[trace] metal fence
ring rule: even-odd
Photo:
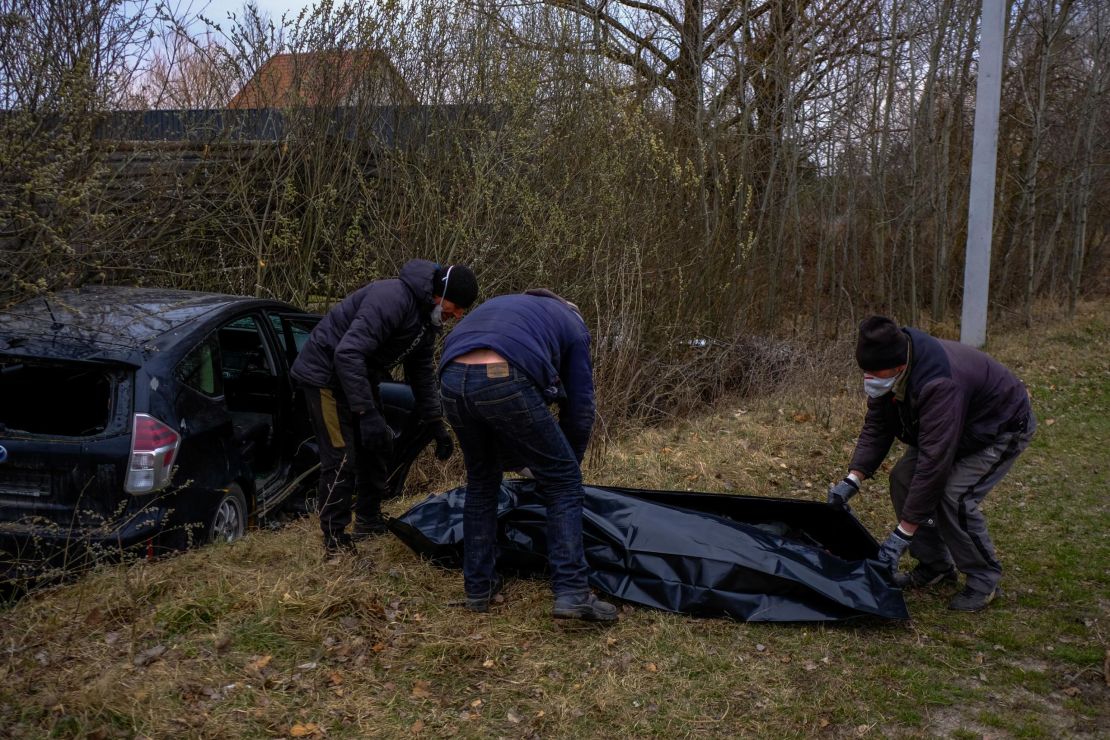
[[[443,133],[459,126],[497,127],[499,118],[490,106],[465,104],[433,106],[381,106],[365,108],[240,109],[124,111],[107,113],[96,126],[95,138],[108,141],[181,142],[239,141],[280,141],[309,130],[319,133],[321,121],[325,123],[324,134],[349,139],[366,139],[386,148],[418,145],[434,134]]]

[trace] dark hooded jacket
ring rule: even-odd
[[[1024,385],[1004,366],[985,353],[961,343],[935,338],[919,330],[903,328],[909,340],[908,367],[891,392],[868,400],[868,411],[849,467],[871,477],[885,458],[895,438],[918,449],[918,460],[901,518],[913,523],[926,523],[933,516],[955,461],[986,448],[1002,433],[1022,429],[1030,414],[1029,397]]]
[[[374,281],[357,290],[332,307],[314,329],[291,369],[292,375],[303,384],[340,390],[353,411],[360,413],[376,408],[376,384],[388,378],[391,368],[403,363],[406,381],[412,386],[421,417],[428,422],[442,415],[435,383],[433,346],[440,329],[431,324],[430,315],[434,305],[433,286],[436,264],[426,260],[416,259],[404,264],[398,278]]]

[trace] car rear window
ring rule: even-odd
[[[75,437],[98,435],[107,429],[113,417],[113,405],[116,401],[116,389],[124,371],[118,368],[84,363],[62,363],[0,357],[0,432]]]

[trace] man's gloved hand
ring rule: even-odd
[[[890,583],[894,583],[894,577],[897,572],[900,559],[904,552],[911,544],[913,536],[904,532],[897,526],[880,547],[877,559],[881,571]]]
[[[831,486],[828,490],[828,504],[833,507],[839,509],[843,509],[847,508],[847,503],[850,498],[859,492],[859,486],[854,479],[846,476],[843,480]]]
[[[452,436],[446,427],[442,422],[438,422],[433,429],[433,434],[435,442],[435,455],[438,460],[445,461],[449,459],[454,451],[454,444]]]
[[[386,457],[391,457],[393,449],[393,433],[381,413],[373,408],[362,413],[359,417],[359,427],[361,442],[364,447],[382,451]]]

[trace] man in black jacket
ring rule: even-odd
[[[461,317],[477,296],[478,287],[474,274],[464,265],[442,266],[418,258],[403,265],[398,278],[375,281],[355,291],[333,307],[315,327],[290,371],[302,386],[318,442],[321,465],[319,486],[320,518],[326,556],[353,549],[353,541],[386,531],[381,512],[392,457],[393,433],[383,416],[378,387],[396,365],[403,364],[406,380],[412,386],[420,419],[434,431],[437,458],[446,459],[453,453],[453,441],[443,421],[433,362],[434,343],[444,319]],[[352,534],[346,533],[354,499],[355,522]]]
[[[880,548],[879,559],[895,586],[922,587],[956,579],[957,569],[966,575],[966,587],[949,602],[949,609],[978,612],[995,598],[1002,572],[980,506],[987,493],[1003,478],[1034,435],[1036,423],[1025,387],[1008,369],[983,352],[957,342],[938,339],[913,328],[899,328],[891,319],[874,315],[860,323],[856,354],[869,400],[867,414],[845,479],[829,488],[829,505],[842,506],[859,490],[860,481],[873,476],[897,437],[909,447],[890,473],[890,495],[899,524]],[[920,563],[908,573],[898,573],[898,560],[907,547]]]

